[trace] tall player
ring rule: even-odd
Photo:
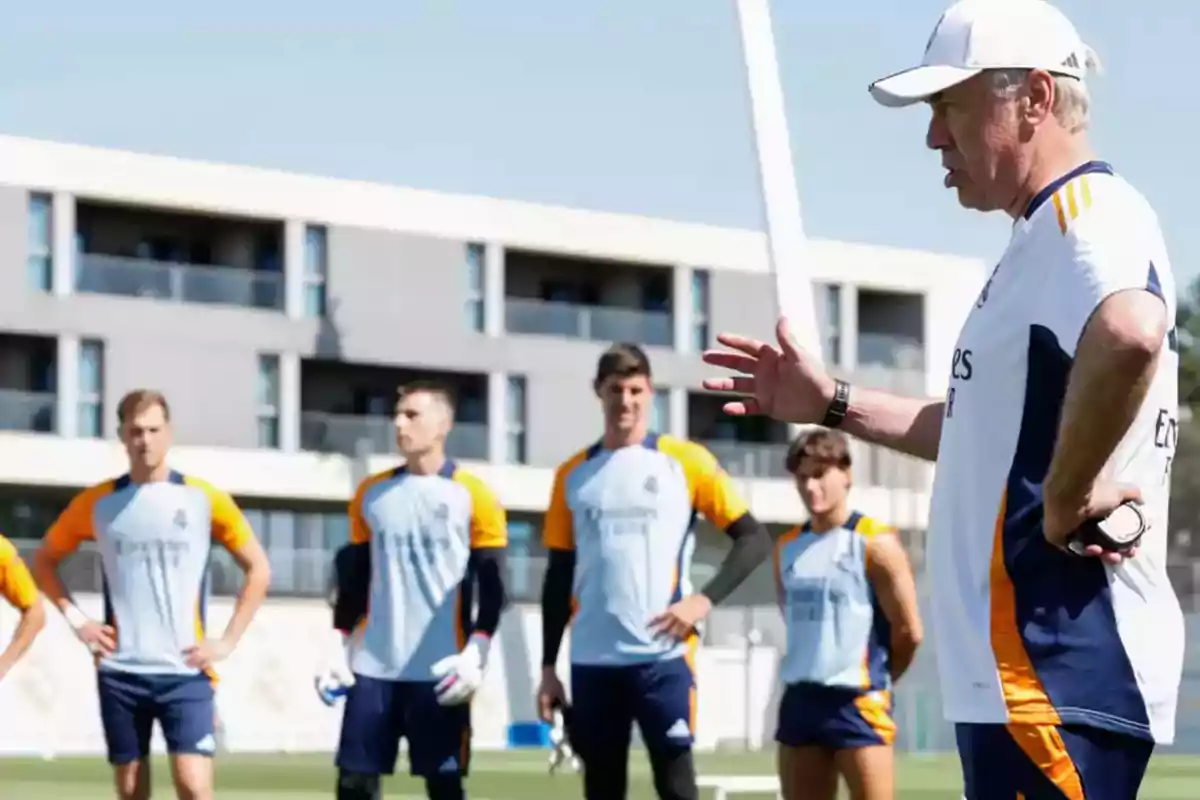
[[[845,778],[852,800],[890,800],[894,795],[892,688],[911,664],[923,635],[914,578],[906,554],[894,530],[850,508],[852,464],[847,437],[835,431],[816,430],[798,438],[790,448],[785,462],[810,517],[807,523],[784,534],[775,545],[775,574],[787,632],[787,648],[779,670],[786,687],[780,706],[777,734],[780,778],[785,799],[836,800],[839,773]]]
[[[1066,16],[1042,0],[962,0],[945,11],[928,42],[922,65],[872,84],[872,96],[887,106],[927,103],[932,112],[925,144],[941,154],[947,185],[966,209],[1006,212],[1013,220],[1011,241],[970,311],[954,353],[945,400],[903,398],[842,383],[823,373],[791,340],[784,320],[777,327],[778,348],[731,334],[719,339],[737,352],[706,353],[708,363],[737,370],[745,376],[705,381],[705,387],[748,395],[726,407],[731,414],[761,413],[792,422],[824,421],[856,436],[937,461],[928,552],[933,596],[931,604],[944,706],[955,725],[967,796],[1133,800],[1155,744],[1172,743],[1184,650],[1184,621],[1166,572],[1169,484],[1178,423],[1176,295],[1170,261],[1156,215],[1146,199],[1106,163],[1095,159],[1087,138],[1090,100],[1085,78],[1097,61]],[[1129,501],[1139,501],[1150,532],[1142,538],[1103,541],[1086,521],[1105,517]]]
[[[40,595],[29,571],[13,544],[0,534],[0,595],[20,614],[20,620],[8,644],[0,655],[0,683],[4,679],[29,648],[45,625],[45,614]]]
[[[232,498],[205,482],[172,470],[166,461],[172,434],[167,399],[157,391],[139,390],[128,393],[118,404],[119,432],[129,458],[128,474],[86,489],[76,496],[47,533],[32,563],[37,583],[97,660],[100,709],[110,763],[114,766],[117,795],[123,800],[141,800],[150,796],[150,741],[153,724],[159,722],[170,756],[177,797],[186,800],[210,800],[213,796],[213,758],[215,751],[213,666],[232,653],[265,597],[271,577],[267,556]],[[96,541],[100,555],[105,589],[105,620],[92,620],[72,601],[57,574],[58,564],[86,541]],[[205,624],[210,553],[214,543],[225,546],[246,575],[230,621],[219,639],[206,639]]]
[[[486,484],[448,459],[444,446],[453,424],[454,404],[448,389],[434,382],[413,382],[400,389],[395,418],[397,441],[405,465],[368,477],[359,487],[350,505],[351,543],[336,558],[335,626],[349,635],[352,684],[347,691],[337,759],[337,800],[376,800],[381,796],[380,775],[394,773],[401,738],[408,741],[411,773],[424,779],[430,800],[462,800],[470,756],[470,700],[483,681],[491,642],[506,602],[503,578],[507,531],[506,514]]]
[[[653,396],[649,359],[637,345],[616,344],[600,357],[594,384],[604,415],[603,439],[572,457],[557,470],[543,531],[550,558],[543,590],[543,673],[538,697],[541,716],[550,722],[555,708],[567,700],[555,667],[565,627],[571,621],[572,742],[584,765],[585,796],[590,800],[619,800],[626,796],[628,752],[635,720],[648,750],[658,796],[664,800],[694,800],[698,797],[692,753],[696,689],[692,659],[697,643],[696,626],[770,555],[770,534],[750,513],[711,453],[700,445],[648,431],[648,412]],[[689,578],[697,512],[731,536],[733,547],[716,575],[700,593],[692,594]]]

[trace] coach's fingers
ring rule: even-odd
[[[752,377],[739,377],[735,378],[705,379],[701,385],[708,390],[748,395],[755,394],[756,380]]]
[[[1137,504],[1141,504],[1143,500],[1141,491],[1139,487],[1125,485],[1118,488],[1119,497],[1122,502],[1132,501]]]
[[[702,358],[706,364],[748,374],[753,374],[759,362],[759,358],[738,353],[716,350],[708,350],[703,353]]]
[[[734,401],[725,404],[721,407],[724,413],[733,416],[749,416],[762,414],[757,402],[752,398],[747,398],[742,400]]]
[[[764,342],[737,334],[725,333],[719,333],[716,340],[721,344],[725,346],[752,356],[757,355],[760,350],[766,346]]]
[[[789,322],[786,317],[780,317],[776,325],[775,331],[777,340],[779,344],[781,353],[788,359],[794,361],[799,361],[804,359],[804,354],[792,335]]]

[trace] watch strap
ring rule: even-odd
[[[830,429],[836,429],[842,424],[848,412],[849,406],[850,385],[845,381],[835,378],[835,389],[833,397],[825,413],[821,426]]]

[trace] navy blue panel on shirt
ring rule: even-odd
[[[1035,672],[1064,724],[1084,724],[1148,738],[1150,734],[1146,709],[1132,668],[1118,632],[1106,566],[1098,559],[1075,557],[1048,544],[1043,533],[1043,486],[1054,450],[1072,361],[1049,328],[1035,325],[1030,328],[1026,390],[1019,439],[1009,475],[1003,533],[1004,567],[1013,586],[1016,610],[1016,626]]]

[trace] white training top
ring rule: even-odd
[[[1146,200],[1106,164],[1091,161],[1041,191],[1014,226],[1011,241],[965,323],[954,352],[932,500],[929,563],[933,595],[931,607],[945,712],[949,721],[969,723],[1087,724],[1168,744],[1173,740],[1184,647],[1183,617],[1165,570],[1170,467],[1176,445],[1178,348],[1175,328],[1176,290],[1158,219]],[[1165,300],[1170,333],[1149,393],[1136,420],[1110,461],[1111,479],[1140,487],[1150,528],[1137,557],[1114,568],[1097,559],[1069,556],[1046,543],[1042,530],[1042,485],[1053,453],[1068,375],[1083,327],[1104,298],[1126,289],[1149,291]]]

